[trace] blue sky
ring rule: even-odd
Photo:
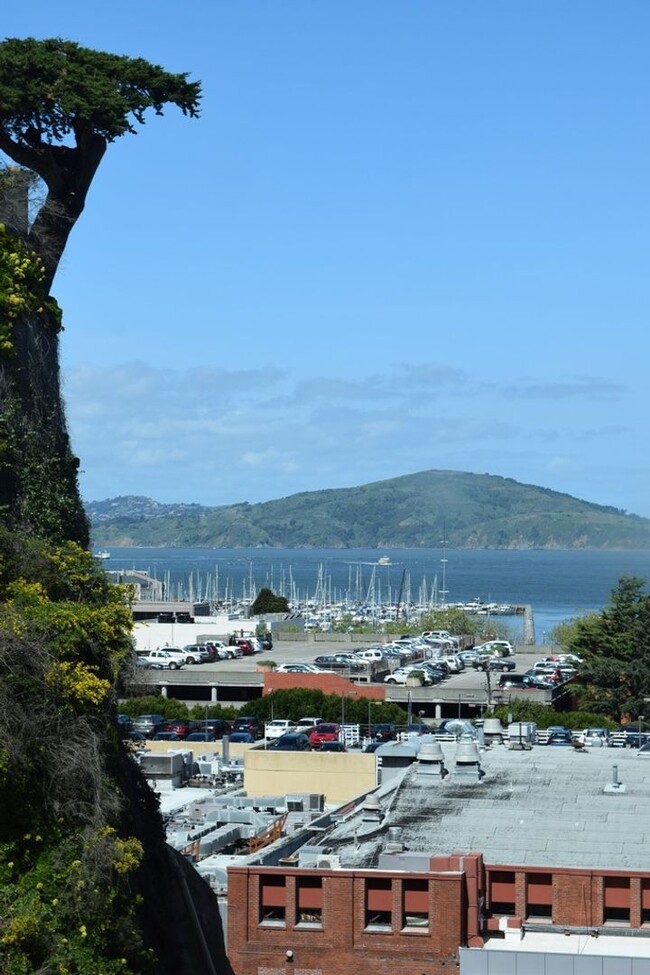
[[[81,458],[83,495],[89,500],[128,494],[208,504],[265,500],[307,490],[355,485],[427,469],[450,469],[502,475],[650,516],[647,418],[650,221],[650,5],[645,1],[546,0],[402,0],[187,0],[117,0],[102,6],[75,0],[31,0],[3,11],[4,36],[64,36],[85,45],[148,59],[203,82],[203,117],[191,121],[173,109],[108,148],[52,289],[65,312],[61,354],[73,447]]]

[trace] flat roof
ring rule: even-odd
[[[488,864],[632,871],[650,871],[650,757],[637,757],[637,750],[605,748],[578,750],[536,745],[529,751],[516,751],[497,745],[480,754],[482,776],[478,783],[459,782],[453,774],[456,744],[442,743],[445,765],[450,774],[443,780],[417,774],[417,761],[378,791],[383,813],[382,823],[365,822],[360,806],[322,839],[329,852],[339,856],[343,868],[376,867],[385,847],[389,826],[400,826],[405,851],[433,856],[461,852],[481,852]],[[613,765],[622,789],[614,792],[604,790],[613,783]],[[415,740],[415,748],[427,740],[426,736]]]

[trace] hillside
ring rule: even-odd
[[[147,498],[131,496],[86,504],[95,544],[198,547],[340,547],[399,548],[438,547],[444,536],[451,548],[650,548],[650,520],[611,508],[582,501],[571,496],[497,476],[447,471],[427,471],[350,488],[306,492],[263,503],[210,507],[191,504],[165,505]]]

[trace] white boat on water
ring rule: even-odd
[[[377,564],[381,566],[387,566],[391,564],[391,560],[389,556],[385,555],[383,556],[382,556],[378,559]]]
[[[94,557],[100,560],[105,560],[110,559],[111,555],[109,551],[105,550],[102,550],[95,553]]]

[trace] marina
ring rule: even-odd
[[[603,609],[614,586],[623,575],[650,578],[650,552],[644,551],[568,550],[478,550],[404,549],[381,551],[362,549],[315,549],[111,548],[106,565],[113,579],[133,581],[141,587],[142,598],[205,601],[228,612],[243,612],[263,586],[316,614],[334,604],[370,607],[377,614],[384,605],[408,604],[427,609],[444,603],[474,605],[482,612],[501,615],[497,608],[506,605],[532,605],[537,642],[544,643],[555,626],[571,617]],[[501,621],[518,635],[521,618],[509,616]],[[390,565],[377,563],[385,556],[390,559]]]

